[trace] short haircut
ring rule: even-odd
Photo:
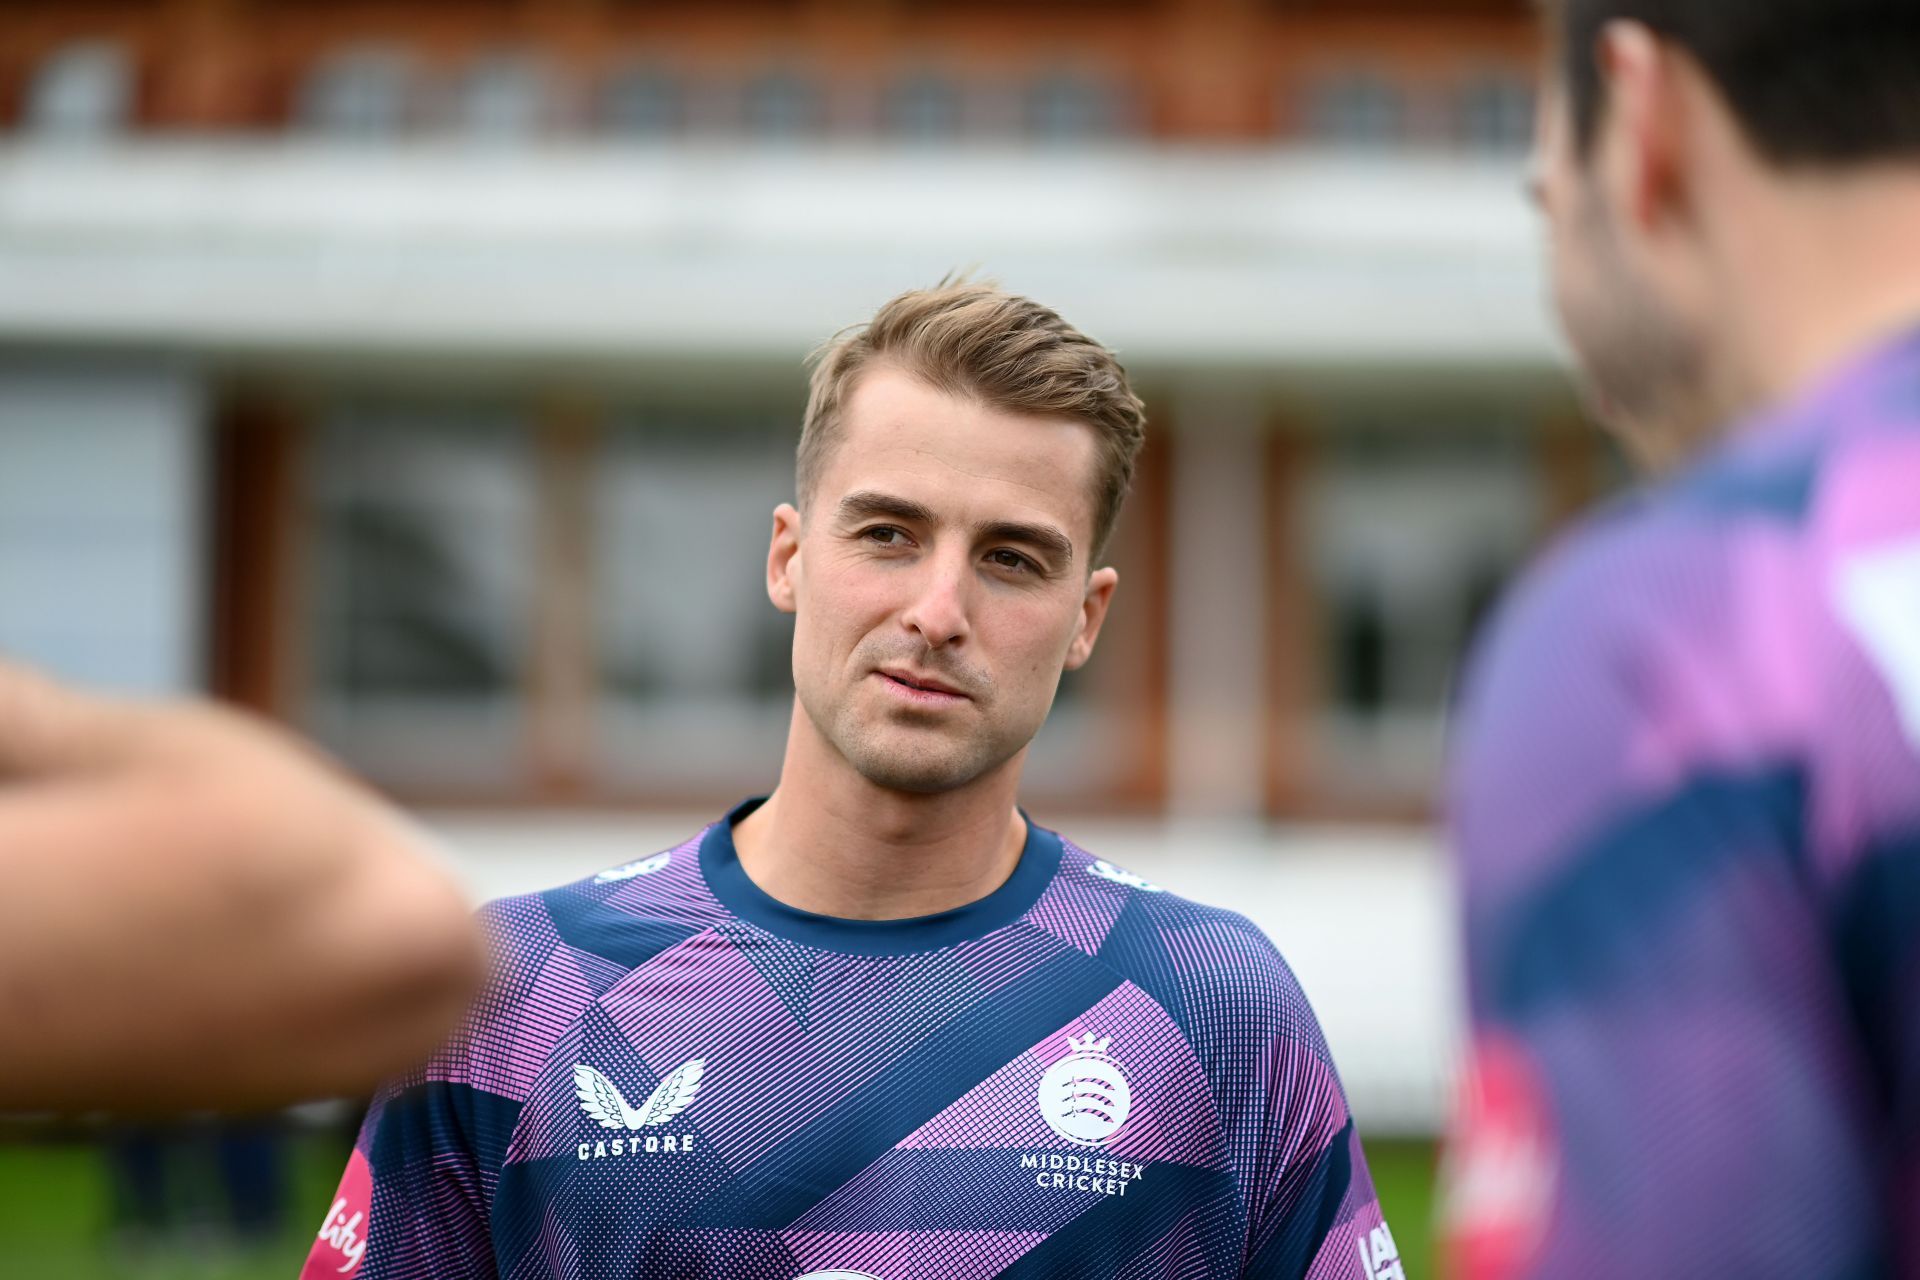
[[[1920,0],[1543,0],[1557,37],[1581,152],[1590,152],[1604,108],[1605,87],[1597,59],[1597,41],[1606,23],[1617,20],[1635,20],[1690,53],[1716,83],[1759,154],[1780,167],[1838,166],[1902,159],[1920,160]]]
[[[898,368],[946,394],[967,397],[1006,413],[1076,418],[1094,431],[1098,447],[1093,508],[1093,541],[1089,565],[1102,554],[1132,482],[1137,457],[1145,438],[1145,410],[1115,353],[1068,324],[1056,312],[991,283],[947,279],[935,287],[907,292],[886,303],[869,322],[844,330],[813,354],[811,389],[796,460],[796,486],[801,503],[806,505],[841,429],[843,411],[862,373],[874,365]]]

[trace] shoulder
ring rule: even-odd
[[[1511,591],[1469,668],[1464,710],[1468,720],[1488,709],[1511,713],[1514,703],[1530,704],[1536,719],[1564,712],[1563,702],[1535,697],[1541,680],[1580,661],[1583,678],[1636,682],[1643,693],[1657,687],[1657,702],[1671,702],[1691,691],[1746,694],[1741,684],[1766,655],[1798,647],[1805,662],[1830,660],[1819,638],[1841,585],[1832,579],[1861,543],[1920,532],[1910,494],[1920,475],[1920,404],[1893,403],[1869,385],[1851,397],[1829,390],[1751,420],[1686,468],[1580,521]],[[1680,660],[1634,665],[1649,652]],[[1658,687],[1663,674],[1682,677],[1678,687]]]
[[[1480,647],[1477,669],[1502,655],[1573,644],[1583,651],[1645,637],[1649,628],[1676,619],[1707,616],[1705,607],[1741,585],[1737,570],[1755,545],[1795,540],[1819,503],[1829,469],[1825,437],[1789,422],[1730,441],[1676,474],[1611,501],[1575,523],[1524,575],[1498,611],[1490,642]]]
[[[641,964],[711,927],[719,918],[718,907],[705,892],[697,869],[698,838],[554,888],[494,899],[476,913],[491,946],[491,975],[458,1033],[428,1067],[446,1077],[514,1097],[523,1096],[546,1053],[585,1011]]]
[[[1572,661],[1622,653],[1644,641],[1647,624],[1658,617],[1660,583],[1683,569],[1673,558],[1711,549],[1712,541],[1687,536],[1688,519],[1659,496],[1635,495],[1618,500],[1583,520],[1553,542],[1508,591],[1475,644],[1467,669],[1462,709],[1469,717],[1513,690],[1553,678]]]
[[[1527,670],[1529,655],[1586,656],[1659,641],[1681,627],[1696,633],[1720,633],[1725,643],[1752,648],[1766,637],[1732,627],[1737,609],[1751,607],[1756,585],[1773,598],[1792,596],[1811,581],[1814,551],[1829,540],[1826,528],[1869,505],[1875,493],[1910,513],[1904,494],[1920,471],[1919,436],[1846,430],[1827,413],[1804,410],[1754,425],[1672,476],[1614,501],[1576,523],[1522,578],[1506,599],[1471,668],[1479,686],[1504,676],[1509,684]],[[1809,597],[1803,604],[1817,610],[1822,602]]]
[[[713,896],[700,869],[701,843],[707,828],[673,848],[651,852],[568,883],[490,904],[484,911],[496,921],[493,928],[514,942],[505,955],[520,965],[542,962],[558,947],[586,969],[630,971],[667,949],[724,921],[728,914]]]
[[[1049,896],[1071,901],[1082,927],[1080,945],[1127,980],[1151,994],[1192,1039],[1222,1049],[1228,1040],[1265,1047],[1277,1036],[1292,1036],[1325,1051],[1316,1018],[1295,974],[1274,943],[1258,925],[1239,912],[1199,902],[1170,891],[1123,866],[1063,839],[1061,872]]]
[[[1452,854],[1459,864],[1469,907],[1519,892],[1673,773],[1685,738],[1723,718],[1689,714],[1711,682],[1728,680],[1736,659],[1721,646],[1730,580],[1721,522],[1702,518],[1663,490],[1619,500],[1578,524],[1551,547],[1508,593],[1473,650],[1452,719],[1447,766],[1447,808]]]
[[[1700,468],[1654,490],[1619,500],[1575,525],[1520,577],[1473,648],[1457,707],[1453,762],[1456,781],[1482,772],[1515,780],[1585,744],[1591,752],[1617,754],[1646,734],[1650,720],[1682,718],[1746,731],[1745,717],[1727,714],[1740,699],[1751,700],[1757,653],[1782,639],[1763,610],[1792,588],[1795,533],[1774,518],[1796,500],[1788,493],[1800,480],[1758,467],[1738,455]]]
[[[1832,651],[1813,535],[1827,491],[1832,440],[1816,431],[1784,432],[1735,441],[1683,473],[1577,524],[1512,589],[1471,660],[1454,723],[1449,765],[1449,817],[1471,911],[1497,904],[1571,870],[1610,839],[1624,839],[1669,811],[1712,801],[1730,786],[1772,807],[1782,780],[1806,765],[1818,722],[1833,714],[1822,688]]]

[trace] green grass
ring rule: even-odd
[[[1367,1158],[1386,1221],[1391,1228],[1407,1277],[1419,1280],[1433,1275],[1433,1202],[1437,1152],[1432,1141],[1396,1139],[1364,1142]]]
[[[186,1186],[184,1223],[156,1235],[141,1238],[117,1229],[113,1187],[108,1163],[100,1147],[73,1142],[0,1145],[0,1248],[5,1274],[45,1280],[240,1280],[291,1280],[299,1271],[344,1162],[345,1148],[337,1136],[302,1135],[288,1141],[288,1220],[276,1237],[243,1245],[204,1221],[211,1216],[212,1180],[189,1159],[179,1162]]]
[[[276,1238],[243,1249],[210,1228],[180,1227],[151,1240],[130,1242],[115,1230],[113,1189],[106,1159],[97,1147],[76,1143],[0,1145],[0,1266],[5,1275],[60,1280],[293,1280],[300,1268],[344,1162],[346,1148],[336,1135],[302,1135],[289,1141],[290,1210],[284,1231]],[[1409,1277],[1431,1276],[1431,1204],[1435,1154],[1430,1141],[1387,1140],[1366,1143],[1369,1167]],[[210,1191],[199,1190],[203,1219]]]

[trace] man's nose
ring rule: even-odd
[[[902,616],[903,625],[919,633],[928,648],[946,647],[962,642],[969,635],[968,598],[972,584],[971,563],[963,556],[938,555],[928,559],[916,583],[916,593]]]

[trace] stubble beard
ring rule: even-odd
[[[1566,331],[1578,355],[1591,412],[1623,440],[1641,465],[1657,472],[1683,461],[1716,432],[1720,418],[1710,394],[1705,342],[1634,270],[1596,193],[1582,198],[1577,232],[1592,283],[1585,296],[1568,300],[1562,309]]]
[[[1020,748],[1006,749],[989,735],[928,726],[915,728],[900,722],[899,713],[862,711],[858,696],[848,696],[833,706],[816,710],[804,694],[799,701],[818,734],[865,780],[884,789],[916,794],[941,794],[961,789],[1008,761]]]
[[[973,726],[933,724],[933,714],[869,706],[870,693],[859,686],[871,677],[861,676],[853,687],[840,691],[812,688],[796,680],[797,699],[814,732],[863,779],[881,788],[915,794],[943,794],[967,786],[1011,760],[1031,740],[993,725],[990,708],[980,703],[948,714],[975,719]]]

